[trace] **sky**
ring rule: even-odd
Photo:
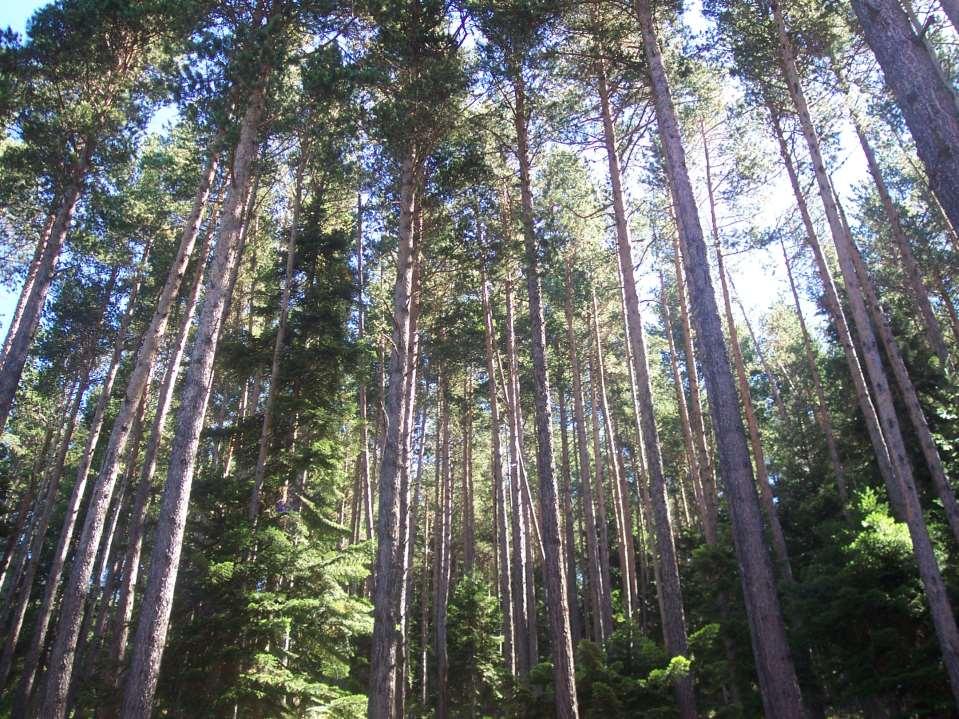
[[[784,299],[788,290],[782,256],[776,251],[752,250],[727,258],[727,265],[742,302],[754,323],[764,316],[773,305]],[[840,133],[841,151],[836,165],[832,167],[836,187],[841,197],[848,197],[852,188],[868,177],[866,167],[851,127],[846,127]],[[775,225],[777,219],[792,209],[793,199],[785,174],[781,173],[766,189],[760,203],[761,213],[750,221],[759,226]],[[46,4],[47,0],[7,0],[0,3],[0,27],[9,27],[21,34],[25,32],[27,21],[38,8]],[[5,333],[19,294],[19,287],[0,286],[0,337]],[[701,13],[701,0],[687,0],[684,20],[694,32],[701,33],[708,29],[708,22]],[[175,107],[171,105],[161,109],[150,124],[149,130],[160,130],[177,115]],[[811,304],[806,307],[808,319],[812,320],[813,308]],[[705,196],[705,188],[696,186],[697,195]],[[707,217],[703,213],[704,230],[708,230]],[[650,294],[654,286],[650,283]]]

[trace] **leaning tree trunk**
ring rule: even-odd
[[[534,383],[535,422],[537,437],[537,470],[540,482],[540,503],[542,515],[542,539],[545,556],[545,574],[553,665],[556,712],[559,719],[570,719],[578,715],[564,563],[560,533],[559,511],[553,465],[549,379],[546,354],[545,318],[540,283],[539,251],[535,234],[531,173],[527,132],[526,91],[521,71],[513,71],[514,114],[522,200],[521,215],[526,259],[527,283],[532,340],[532,356]]]
[[[874,332],[872,327],[855,267],[854,252],[845,234],[821,153],[818,137],[803,92],[792,46],[781,9],[776,1],[771,3],[779,35],[779,52],[790,95],[799,117],[800,125],[812,162],[815,177],[837,253],[838,262],[843,275],[847,295],[877,407],[898,481],[897,488],[903,501],[906,519],[931,615],[956,703],[959,705],[959,631],[923,516],[908,454]],[[957,121],[957,139],[959,139],[959,116],[953,103],[952,109]],[[863,0],[853,0],[858,13]],[[921,87],[922,78],[916,77],[912,82]],[[909,53],[908,48],[901,48],[901,53]],[[959,172],[959,160],[955,166]]]
[[[769,104],[773,129],[780,149],[780,154],[787,172],[804,227],[807,243],[811,248],[823,288],[823,299],[832,320],[845,355],[858,402],[872,445],[878,468],[890,495],[890,500],[896,513],[901,516],[904,511],[890,455],[876,409],[867,386],[859,351],[853,342],[844,311],[840,302],[830,269],[826,261],[791,155],[784,138],[778,114]]]
[[[127,386],[125,396],[114,423],[88,507],[63,600],[57,634],[50,657],[44,709],[52,719],[64,714],[82,618],[97,550],[104,528],[113,492],[120,469],[121,459],[135,425],[135,417],[149,382],[161,342],[193,250],[217,165],[217,155],[214,151],[201,178],[191,213],[182,232],[178,249],[149,326],[143,336]]]
[[[953,227],[959,227],[959,154],[955,149],[959,144],[959,110],[954,89],[948,85],[941,74],[937,59],[932,56],[928,46],[915,31],[908,16],[898,0],[850,0],[864,35],[882,70],[887,85],[895,97],[915,142],[918,154],[925,167],[932,190],[941,203]],[[777,3],[771,3],[780,17]]]
[[[254,532],[259,519],[266,465],[273,429],[273,417],[280,377],[282,355],[285,342],[289,315],[293,280],[302,196],[303,176],[308,159],[308,153],[301,148],[303,154],[297,169],[290,231],[286,245],[286,262],[284,282],[280,300],[278,322],[271,363],[269,387],[264,405],[257,459],[254,474],[254,480],[249,509],[249,516]]]
[[[876,290],[859,250],[852,237],[841,206],[838,207],[843,220],[844,238],[851,256],[872,322],[878,333],[888,363],[891,368],[931,477],[937,495],[941,503],[954,538],[959,542],[959,508],[954,491],[942,463],[937,445],[927,422],[924,411],[887,317],[879,301]]]
[[[781,245],[789,283],[803,340],[804,354],[816,397],[815,414],[827,445],[827,449],[837,484],[837,489],[844,514],[848,518],[848,490],[845,478],[845,470],[840,457],[826,398],[807,325],[803,315],[799,297],[785,244],[781,239]]]
[[[154,490],[153,479],[157,467],[158,455],[188,339],[202,284],[213,228],[211,224],[197,253],[194,274],[189,291],[181,306],[181,316],[157,397],[157,402],[128,521],[126,546],[123,561],[123,573],[111,622],[109,659],[111,663],[105,683],[115,694],[119,688],[119,674],[125,660],[133,610],[133,602],[140,570],[141,556],[149,503]],[[100,708],[104,717],[115,716],[119,707],[111,703]]]
[[[6,343],[0,375],[0,432],[4,431],[33,339],[39,325],[47,294],[55,276],[56,267],[80,197],[94,149],[94,142],[87,137],[81,144],[80,156],[72,166],[48,237],[40,241],[44,246],[28,289],[25,283],[26,298],[18,303],[20,312],[15,333]]]
[[[251,93],[234,154],[231,182],[224,200],[220,227],[205,288],[205,296],[176,419],[176,429],[171,449],[168,473],[150,561],[150,572],[143,598],[129,671],[127,675],[121,714],[126,719],[146,719],[150,716],[168,627],[199,443],[212,383],[213,365],[225,313],[230,301],[241,254],[246,193],[256,152],[259,125],[264,113],[264,96],[268,70],[264,69]]]
[[[646,349],[635,279],[618,163],[613,161],[616,152],[607,100],[604,115],[611,180],[620,187],[619,193],[614,191],[619,259],[623,277],[631,358],[639,413],[638,417],[649,479],[651,506],[655,532],[659,573],[657,585],[659,592],[663,630],[667,651],[673,656],[686,656],[688,652],[688,641],[673,533],[668,510],[665,479],[660,442],[656,422]],[[694,718],[697,714],[692,675],[678,677],[674,685],[680,716]]]
[[[27,713],[54,609],[84,496],[94,454],[104,422],[115,380],[118,372],[139,292],[148,252],[144,250],[144,255],[130,291],[125,312],[119,328],[109,366],[101,385],[101,392],[77,471],[77,477],[69,499],[58,541],[45,582],[43,599],[35,621],[31,642],[20,678],[14,703],[13,716],[24,717]]]
[[[498,571],[500,601],[503,618],[504,644],[503,648],[506,667],[510,675],[516,676],[515,652],[516,638],[513,630],[510,541],[507,525],[508,496],[503,473],[500,434],[501,427],[495,368],[495,331],[491,307],[489,285],[484,274],[481,280],[481,293],[484,313],[486,365],[488,379],[491,429],[491,466],[493,478],[493,493],[496,516],[496,531],[498,552]]]
[[[379,481],[379,511],[377,533],[378,540],[374,579],[374,616],[368,712],[370,716],[386,718],[393,716],[395,709],[395,676],[398,636],[396,632],[400,568],[395,560],[400,527],[400,480],[407,460],[401,438],[406,396],[404,379],[408,371],[413,270],[415,256],[413,222],[417,162],[410,153],[401,163],[399,240],[397,262],[397,275],[394,289],[392,347],[389,366],[389,377],[384,407],[386,427]]]
[[[803,715],[801,694],[790,653],[770,559],[764,544],[761,513],[755,489],[745,435],[718,311],[710,277],[706,247],[688,171],[678,123],[657,39],[649,0],[636,0],[646,58],[648,62],[658,127],[662,138],[666,166],[683,240],[685,273],[693,304],[693,315],[699,354],[705,373],[713,425],[732,523],[734,545],[741,572],[744,596],[765,711],[768,716],[800,719]]]
[[[17,304],[8,327],[0,357],[0,368],[9,351],[21,323],[30,293],[40,270],[42,261],[57,214],[53,211],[47,218],[39,238],[19,295]]]
[[[748,379],[732,308],[724,257],[722,252],[712,179],[709,148],[704,136],[705,170],[711,225],[719,275],[730,346],[739,387],[740,397],[746,419],[753,456],[760,499],[771,535],[773,551],[783,577],[792,582],[793,575],[787,548],[768,474],[759,426],[752,403]]]

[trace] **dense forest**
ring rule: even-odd
[[[663,717],[959,717],[959,500],[959,0],[57,0],[36,10],[23,32],[0,31],[0,283],[6,289],[0,399],[0,716],[19,719],[193,717]]]

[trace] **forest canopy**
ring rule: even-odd
[[[959,0],[79,0],[56,0],[38,7],[21,30],[0,30],[0,458],[0,717],[19,719],[194,717],[636,717],[816,719],[959,716],[959,501]]]

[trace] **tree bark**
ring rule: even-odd
[[[959,508],[954,491],[942,463],[937,445],[927,422],[924,411],[887,317],[879,301],[876,290],[860,252],[852,237],[841,206],[836,199],[843,222],[844,236],[873,325],[878,333],[884,351],[917,438],[937,495],[941,503],[954,538],[959,542]]]
[[[804,354],[816,396],[815,414],[825,439],[830,460],[837,484],[837,489],[845,517],[849,518],[848,511],[849,499],[844,467],[840,457],[826,398],[808,329],[802,311],[799,297],[785,244],[781,239],[781,245],[789,283],[803,340]]]
[[[565,568],[559,526],[559,511],[553,465],[549,379],[546,355],[545,318],[540,285],[539,251],[535,234],[526,109],[526,90],[521,68],[512,72],[514,104],[514,115],[522,201],[521,208],[532,341],[532,356],[534,380],[535,420],[537,439],[537,470],[540,482],[540,504],[542,515],[542,539],[545,556],[545,574],[554,676],[555,705],[558,719],[572,719],[578,716],[573,657],[566,590]]]
[[[245,201],[256,151],[259,126],[264,113],[264,87],[270,70],[262,68],[257,83],[252,90],[242,122],[233,161],[232,178],[224,199],[222,216],[209,275],[205,284],[205,297],[176,418],[176,428],[171,449],[168,473],[150,561],[150,572],[143,598],[129,671],[127,676],[121,715],[126,719],[146,719],[150,716],[169,622],[200,438],[212,383],[213,364],[226,310],[230,302],[241,255]]]
[[[381,467],[379,474],[379,511],[377,533],[378,542],[374,578],[374,622],[368,712],[371,717],[389,719],[395,710],[395,680],[398,636],[396,632],[400,568],[395,560],[400,528],[400,480],[407,461],[401,435],[406,400],[404,379],[408,371],[413,272],[415,252],[413,222],[417,161],[410,152],[401,162],[399,235],[396,282],[394,287],[392,347],[384,409],[385,429]]]
[[[636,0],[645,53],[648,63],[658,127],[663,141],[663,151],[683,241],[685,274],[690,290],[699,356],[704,368],[713,425],[733,528],[733,538],[741,573],[745,601],[765,711],[768,716],[802,718],[802,700],[788,644],[770,560],[763,541],[761,513],[755,490],[744,429],[737,405],[736,389],[724,341],[720,319],[710,278],[706,247],[686,166],[685,154],[648,0]]]
[[[561,433],[561,458],[562,496],[564,539],[564,547],[566,558],[567,591],[570,604],[570,624],[574,644],[584,637],[577,584],[575,528],[574,523],[575,512],[572,498],[568,422],[568,414],[564,387],[560,386],[557,391],[559,408],[559,417]]]
[[[915,142],[918,154],[924,165],[930,182],[930,187],[941,203],[953,227],[959,227],[959,137],[959,110],[954,89],[944,80],[937,61],[922,38],[916,33],[905,11],[897,0],[850,0],[867,43],[880,65],[887,85],[895,97]],[[781,17],[777,3],[773,2],[774,11]]]
[[[437,510],[438,551],[434,560],[439,568],[434,603],[434,649],[437,667],[437,686],[436,719],[446,719],[449,715],[449,662],[447,640],[447,618],[451,571],[452,496],[453,492],[451,469],[450,444],[450,417],[448,376],[442,368],[439,384],[441,414],[440,421],[442,438],[441,442],[439,502]]]

